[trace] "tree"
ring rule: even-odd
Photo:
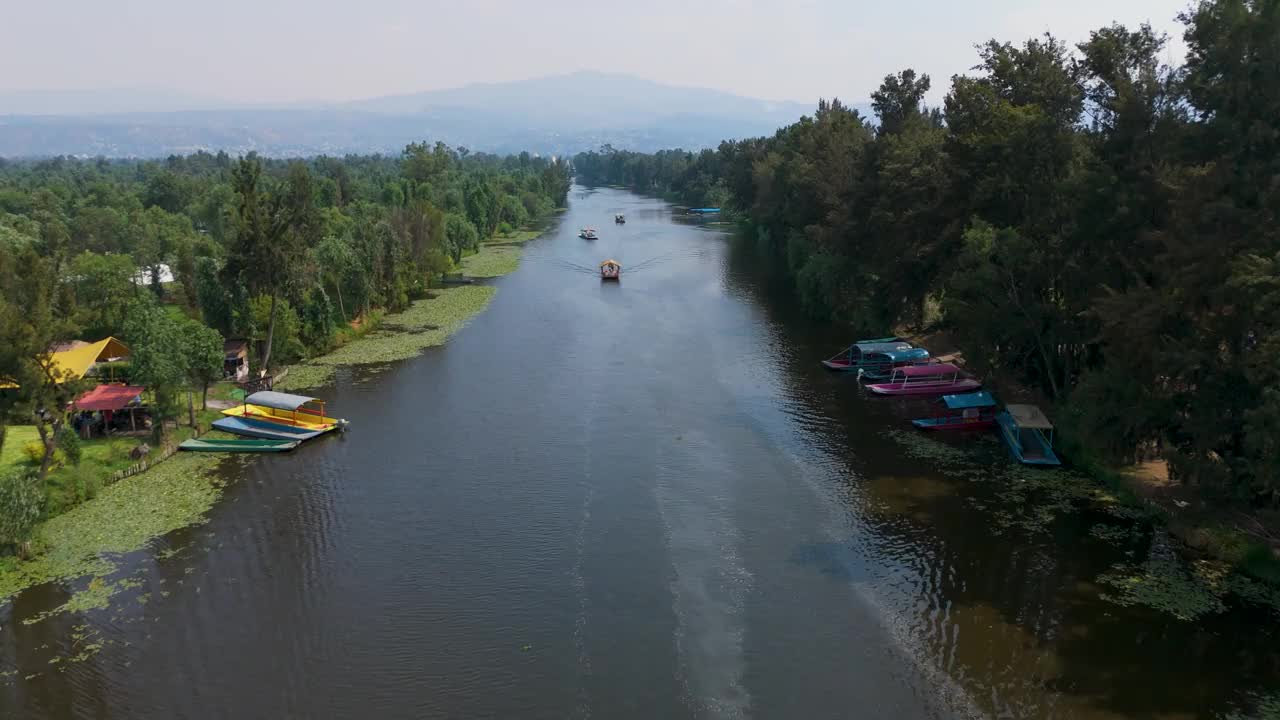
[[[99,254],[86,251],[75,257],[71,264],[71,275],[75,293],[77,312],[77,323],[88,337],[96,339],[119,333],[129,312],[136,304],[148,302],[152,299],[139,293],[134,280],[136,268],[130,256],[119,254]]]
[[[224,359],[224,337],[214,329],[192,320],[186,320],[183,325],[186,376],[191,387],[200,387],[202,397],[201,410],[207,409],[207,393],[209,385],[218,380],[222,374]],[[188,392],[189,423],[194,427],[195,421],[190,388]]]
[[[886,76],[879,89],[872,93],[872,106],[879,120],[878,132],[882,134],[894,134],[902,131],[907,124],[921,113],[921,104],[931,85],[930,77],[926,73],[918,77],[913,69],[906,69],[895,75]]]
[[[224,280],[230,283],[244,282],[251,294],[262,294],[269,298],[270,308],[266,323],[267,330],[261,363],[264,372],[269,369],[274,341],[279,296],[285,292],[307,243],[313,239],[316,221],[310,175],[305,165],[294,163],[290,165],[288,179],[284,187],[274,190],[264,187],[261,161],[253,154],[240,161],[232,173],[234,188],[238,195],[236,238],[223,271]]]
[[[356,257],[349,237],[341,237],[334,235],[327,235],[315,249],[316,258],[323,280],[334,288],[340,315],[344,324],[348,319],[343,300],[342,286],[356,265]]]
[[[45,501],[45,495],[39,475],[27,469],[0,474],[0,541],[17,546],[20,557],[25,557],[29,552],[30,538],[36,524],[43,512]]]
[[[159,307],[141,308],[132,314],[126,323],[125,334],[130,346],[133,381],[147,386],[153,393],[158,414],[157,435],[163,438],[165,434],[165,421],[176,414],[176,395],[188,376],[187,348],[189,328],[188,321],[178,321]]]

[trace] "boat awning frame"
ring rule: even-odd
[[[317,402],[317,398],[272,391],[260,391],[245,397],[243,403],[247,405],[253,405],[281,410],[294,411],[308,403]]]
[[[975,408],[982,408],[993,407],[997,404],[989,391],[981,391],[975,393],[944,395],[942,399],[947,408],[955,410]]]
[[[1054,430],[1052,423],[1036,405],[1011,404],[1006,406],[1006,410],[1017,426],[1024,429],[1043,430]]]
[[[957,375],[961,373],[961,369],[957,366],[952,364],[930,364],[928,365],[916,365],[897,368],[894,372],[898,377],[914,377],[935,376],[956,374]]]

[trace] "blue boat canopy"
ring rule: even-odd
[[[863,354],[878,352],[905,350],[911,349],[911,344],[904,342],[872,342],[870,343],[858,343],[852,346],[851,349],[856,349]]]
[[[898,349],[881,351],[877,354],[882,354],[888,358],[890,362],[901,362],[926,359],[930,357],[928,350],[924,348],[908,348],[904,349]]]
[[[261,391],[251,394],[243,400],[245,404],[291,411],[316,400],[315,398],[272,391]]]
[[[945,395],[941,398],[949,409],[958,410],[963,409],[992,407],[996,405],[994,398],[988,391],[975,392],[977,393]]]

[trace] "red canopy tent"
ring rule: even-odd
[[[121,410],[138,400],[141,394],[145,391],[145,387],[122,385],[111,385],[105,384],[98,386],[82,395],[74,403],[76,409],[84,411],[116,411]]]
[[[130,408],[130,428],[137,428],[132,411],[140,401],[141,394],[145,391],[145,387],[124,385],[104,384],[98,386],[79,397],[73,404],[75,409],[79,411],[102,411],[106,428],[110,428],[112,413]]]

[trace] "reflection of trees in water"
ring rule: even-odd
[[[806,319],[787,279],[773,261],[758,254],[749,239],[733,238],[721,272],[726,291],[761,310],[769,335],[792,358],[781,380],[789,396],[835,422],[809,427],[815,445],[841,459],[851,475],[851,508],[867,531],[846,542],[802,545],[793,550],[792,560],[836,581],[868,586],[901,621],[915,647],[990,711],[1021,717],[1124,717],[1175,714],[1198,716],[1257,686],[1280,679],[1280,660],[1267,634],[1257,632],[1256,613],[1240,611],[1189,623],[1150,609],[1120,607],[1100,598],[1094,579],[1115,559],[1116,549],[1088,536],[1091,521],[1084,510],[1061,516],[1037,534],[1013,526],[996,536],[991,513],[1000,511],[1000,499],[987,484],[947,477],[926,461],[912,460],[880,432],[900,420],[901,408],[863,402],[854,383],[840,383],[823,374],[814,358],[848,340],[841,329]],[[999,447],[957,437],[953,440],[977,465],[1009,462]],[[969,504],[982,496],[985,510]]]

